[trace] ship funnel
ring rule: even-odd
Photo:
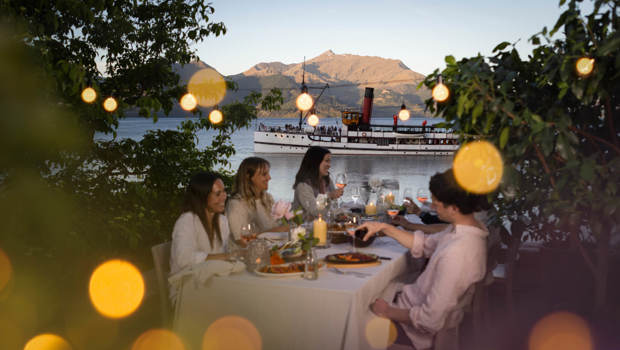
[[[362,125],[366,125],[366,126],[370,125],[372,109],[372,105],[374,96],[374,88],[368,87],[366,87],[364,97],[362,111],[362,120],[360,124]]]

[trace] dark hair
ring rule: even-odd
[[[318,146],[310,146],[305,154],[295,178],[294,189],[300,182],[307,182],[315,189],[320,189],[320,178],[319,167],[326,154],[332,153],[326,148]],[[329,175],[323,178],[323,179],[327,185],[329,182]]]
[[[480,195],[467,192],[457,183],[453,173],[453,169],[451,168],[441,173],[437,173],[431,177],[429,187],[432,194],[440,201],[446,205],[453,205],[457,207],[462,214],[470,214],[477,211],[490,209],[490,205],[486,196],[487,195]]]
[[[233,190],[233,195],[238,195],[240,199],[246,201],[251,207],[255,207],[255,199],[259,199],[266,208],[269,208],[274,204],[269,202],[269,198],[266,193],[256,193],[251,183],[251,178],[258,172],[266,167],[270,167],[270,163],[265,159],[258,157],[248,157],[243,160],[239,166],[235,179]]]
[[[210,228],[206,216],[207,203],[208,197],[212,190],[214,184],[218,179],[223,180],[219,174],[211,172],[200,172],[192,176],[186,190],[183,206],[183,212],[191,212],[195,214],[199,217],[206,232],[211,246],[213,246],[214,235],[221,243],[222,241],[219,225],[219,213],[214,213],[211,227]]]

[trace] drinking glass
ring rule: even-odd
[[[410,200],[406,198],[413,198],[413,192],[412,188],[405,188],[403,194],[403,203],[406,204],[412,204]]]
[[[351,197],[355,205],[356,207],[357,205],[357,201],[361,198],[361,194],[359,186],[355,186],[351,187]]]
[[[396,207],[393,206],[387,209],[387,214],[391,217],[389,218],[394,219],[398,214],[399,213],[399,209]]]
[[[424,205],[426,201],[430,198],[430,194],[428,190],[425,188],[419,188],[416,195],[417,199],[421,204],[422,205]]]
[[[336,175],[335,183],[336,187],[340,189],[344,189],[344,188],[347,184],[347,175],[344,173],[340,173]]]
[[[240,232],[241,236],[241,241],[247,243],[257,238],[257,230],[258,232],[256,225],[252,223],[248,223],[250,224],[243,225]]]
[[[345,229],[347,233],[351,238],[352,244],[352,252],[356,252],[355,237],[355,230],[356,228],[359,224],[358,217],[356,216],[351,216],[345,223]]]

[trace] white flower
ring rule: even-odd
[[[294,242],[298,241],[299,237],[297,236],[300,234],[303,236],[305,236],[306,232],[305,228],[302,226],[297,226],[299,227],[292,228],[291,231],[291,241]]]

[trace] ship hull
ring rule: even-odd
[[[419,135],[415,137],[404,135],[401,139],[397,133],[389,135],[382,133],[380,137],[374,133],[364,133],[362,138],[362,132],[350,133],[347,137],[335,136],[321,137],[306,133],[297,133],[262,131],[255,131],[254,138],[254,153],[289,154],[304,154],[310,146],[321,146],[329,149],[332,154],[355,155],[381,155],[388,156],[416,155],[451,156],[458,148],[459,144],[434,144],[440,140],[448,140],[452,141],[455,137],[451,134],[439,134]],[[363,142],[368,139],[385,140],[384,144]],[[416,138],[411,141],[406,139]]]

